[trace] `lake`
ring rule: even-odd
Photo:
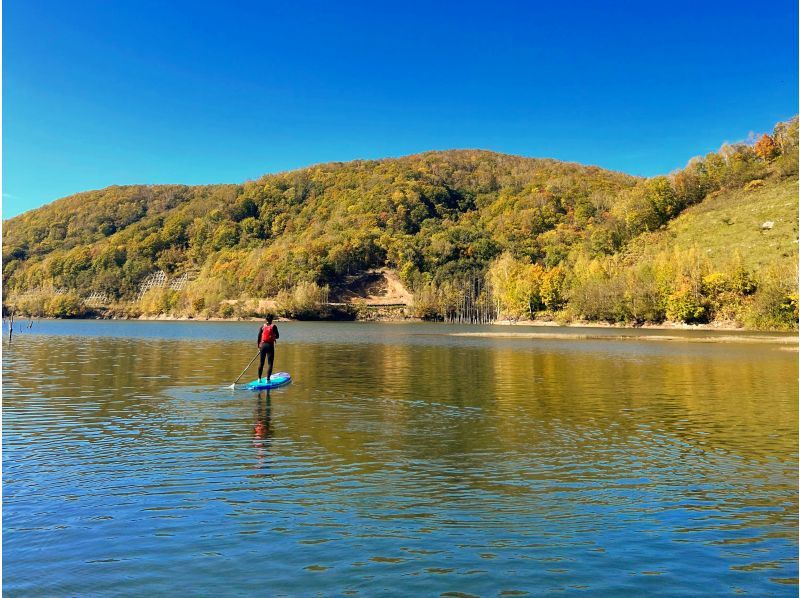
[[[605,595],[765,594],[795,596],[798,590],[798,357],[796,344],[692,341],[715,339],[715,332],[670,332],[671,340],[656,339],[665,331],[458,326],[438,324],[281,323],[275,368],[293,373],[293,384],[265,393],[226,389],[256,353],[256,323],[79,321],[36,321],[31,329],[18,321],[11,344],[3,332],[3,591],[14,596],[135,595],[384,595],[509,596],[566,592]],[[242,381],[255,378],[255,363]],[[481,336],[488,332],[529,336]]]

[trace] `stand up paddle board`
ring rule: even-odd
[[[259,379],[249,382],[245,387],[250,390],[257,390],[270,389],[285,385],[291,382],[291,375],[286,372],[273,373],[268,381],[266,378]]]

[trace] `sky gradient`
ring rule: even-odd
[[[649,176],[680,168],[693,156],[717,149],[723,142],[741,140],[798,113],[797,3],[783,0],[767,2],[537,2],[207,2],[3,0],[3,219],[73,193],[120,183],[234,183],[319,162],[397,156],[435,149],[478,148],[535,157],[551,157]]]

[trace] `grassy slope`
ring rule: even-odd
[[[786,265],[796,268],[798,257],[798,179],[767,181],[763,187],[747,191],[743,189],[721,191],[687,210],[669,224],[665,230],[644,235],[632,243],[631,254],[644,256],[673,248],[686,249],[696,246],[707,255],[714,265],[723,265],[738,251],[749,268],[756,270],[768,265]],[[767,221],[774,221],[774,227],[770,230],[763,230],[761,224]]]

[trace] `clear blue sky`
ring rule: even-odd
[[[624,1],[412,2],[229,2],[125,0],[3,0],[3,215],[4,219],[71,193],[116,184],[237,182],[318,162],[404,155],[432,149],[473,148],[582,162],[641,175],[665,173],[684,165],[689,158],[771,127],[798,112],[797,7],[796,0],[676,2]]]

